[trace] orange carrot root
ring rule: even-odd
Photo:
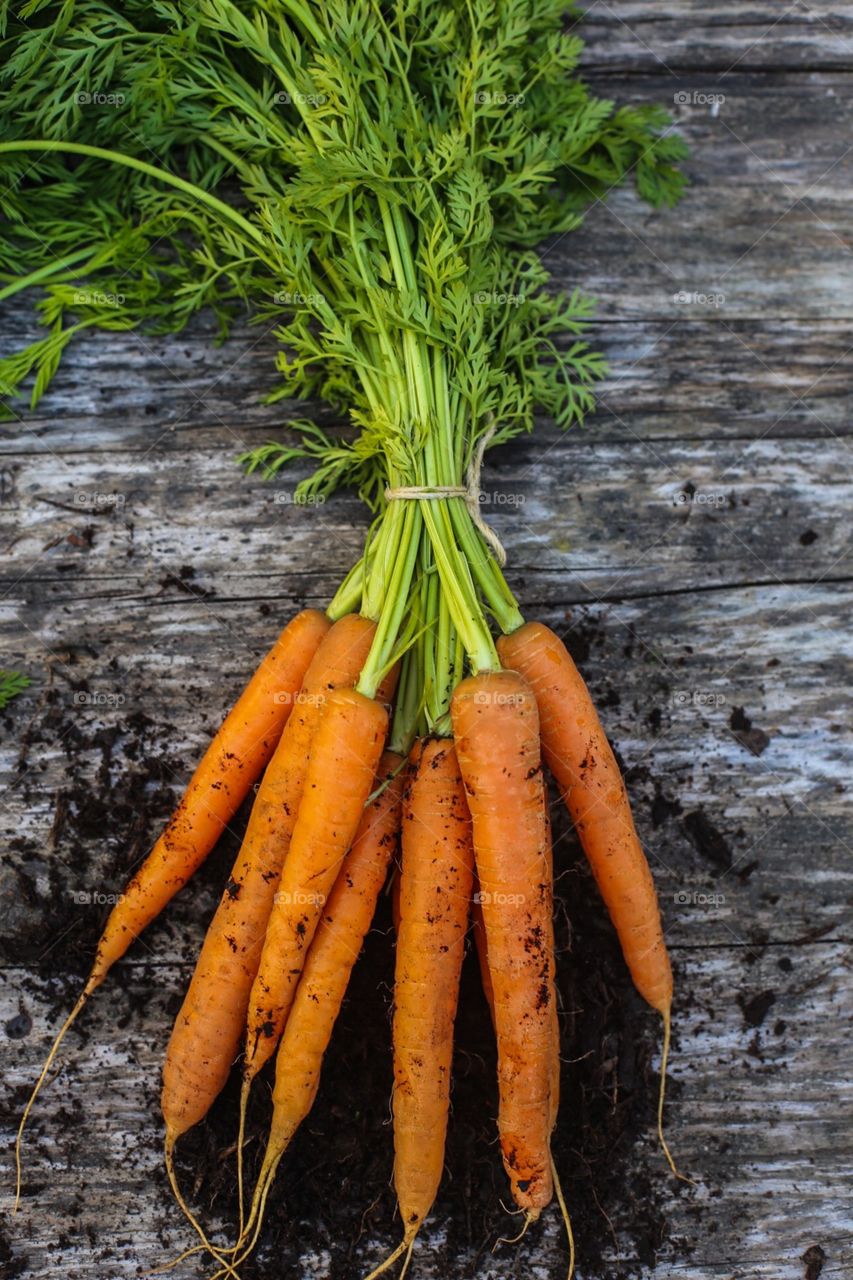
[[[20,1120],[15,1147],[16,1179],[15,1212],[20,1202],[22,1179],[22,1140],[28,1118],[64,1037],[117,960],[182,887],[209,854],[273,752],[290,715],[294,699],[320,641],[331,626],[327,618],[316,610],[304,610],[288,623],[254,673],[200,761],[168,825],[114,907],[101,935],[92,969],[83,992],[55,1038]]]
[[[554,1061],[558,1053],[555,1010],[552,864],[544,787],[540,763],[539,720],[534,695],[524,679],[512,671],[471,676],[456,687],[451,704],[454,737],[472,819],[475,858],[480,890],[498,1050],[499,1130],[504,1166],[516,1205],[534,1215],[550,1202],[553,1191],[550,1166],[550,1136],[553,1123],[553,1098],[557,1077]]]
[[[384,705],[349,688],[337,688],[326,696],[311,748],[302,800],[270,914],[248,1002],[245,1072],[252,1079],[275,1051],[295,995],[297,984],[323,909],[357,829],[370,794],[387,732],[388,718]]]
[[[237,1265],[253,1251],[261,1228],[267,1199],[280,1161],[295,1131],[310,1110],[318,1086],[322,1064],[355,962],[374,916],[376,904],[396,850],[400,825],[400,805],[404,779],[401,774],[402,758],[386,750],[372,780],[373,789],[366,806],[362,807],[355,836],[323,909],[286,1022],[277,1058],[273,1119],[267,1147],[247,1220],[241,1219],[240,1233],[235,1249]],[[244,1077],[243,1093],[247,1096],[252,1077]]]
[[[412,773],[403,803],[402,854],[393,1018],[394,1072],[393,1110],[394,1130],[394,1180],[401,1217],[410,1239],[430,1212],[442,1177],[449,1108],[454,1026],[473,879],[473,855],[470,817],[455,749],[451,741],[434,739],[416,745],[412,752]]]
[[[252,983],[256,974],[281,869],[296,823],[309,766],[309,753],[325,701],[333,697],[338,687],[354,683],[367,655],[376,628],[367,620],[353,614],[340,619],[325,635],[308,667],[299,697],[257,793],[244,840],[205,940],[167,1049],[161,1103],[166,1125],[180,1135],[202,1119],[225,1083],[240,1045]]]
[[[533,621],[497,641],[498,652],[506,666],[520,673],[532,687],[539,710],[543,755],[565,801],[622,947],[624,957],[639,993],[661,1014],[672,1004],[672,973],[664,939],[654,882],[633,822],[629,800],[619,768],[586,686],[563,642],[545,625]]]

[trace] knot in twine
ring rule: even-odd
[[[462,498],[474,524],[487,544],[492,550],[500,566],[504,567],[507,560],[506,552],[498,536],[482,517],[480,499],[481,493],[480,478],[485,452],[496,430],[494,421],[478,442],[467,471],[465,485],[403,486],[385,489],[386,501],[409,499],[426,501],[457,497]]]

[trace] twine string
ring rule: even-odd
[[[388,487],[385,491],[386,501],[410,499],[424,501],[458,497],[464,500],[473,523],[494,554],[502,569],[506,564],[507,558],[506,552],[496,533],[484,520],[481,509],[481,474],[485,452],[498,427],[494,421],[487,431],[481,436],[467,470],[465,485],[436,485]]]

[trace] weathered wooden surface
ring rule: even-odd
[[[660,890],[678,982],[670,1141],[700,1186],[686,1189],[663,1176],[650,1121],[622,1160],[627,1194],[601,1204],[602,1261],[578,1272],[586,1280],[632,1275],[677,1280],[840,1280],[853,1275],[853,1088],[850,1077],[851,999],[850,623],[853,588],[850,560],[851,215],[853,16],[842,4],[604,1],[589,5],[587,69],[610,94],[669,100],[691,144],[692,191],[676,213],[653,216],[625,192],[594,212],[582,231],[547,248],[557,281],[585,284],[602,302],[595,336],[613,361],[600,412],[586,431],[560,439],[549,428],[493,458],[485,476],[486,514],[512,549],[512,576],[526,611],[560,626],[580,658],[623,761]],[[256,403],[272,382],[269,337],[249,329],[216,353],[203,323],[177,341],[101,336],[74,348],[50,395],[4,443],[1,477],[0,665],[26,668],[36,683],[1,719],[6,784],[0,815],[7,836],[1,893],[7,964],[0,971],[6,1095],[10,1121],[78,984],[109,894],[142,852],[226,703],[280,623],[299,603],[324,601],[358,549],[364,519],[352,499],[301,509],[285,501],[291,484],[241,479],[232,458],[273,431],[288,410]],[[145,1274],[188,1242],[160,1172],[158,1074],[171,1018],[228,860],[226,849],[140,942],[69,1042],[61,1075],[43,1095],[27,1148],[27,1198],[0,1246],[0,1276],[115,1279]],[[610,928],[583,880],[573,840],[560,825],[561,904],[575,931],[563,994],[566,1059],[628,1047],[590,1032],[597,1010],[590,975],[601,952],[618,975]],[[566,1256],[556,1216],[517,1249],[447,1252],[440,1212],[415,1253],[419,1276],[559,1276]],[[355,1223],[369,1204],[360,1182],[363,1154],[346,1148],[346,1118],[355,1090],[334,1122],[304,1137],[301,1161],[337,1160]],[[300,1275],[343,1275],[318,1206],[296,1223],[305,1243]],[[657,1252],[638,1246],[634,1181],[651,1178],[661,1223]],[[396,1228],[373,1213],[345,1273],[380,1257]],[[651,1052],[657,1033],[623,984],[628,1032]],[[3,317],[3,341],[21,341],[33,321],[23,305]],[[578,1196],[596,1175],[583,1149],[566,1182]],[[381,1121],[387,1045],[369,1050]],[[466,1163],[456,1161],[445,1203],[461,1194]],[[341,1034],[359,1036],[359,1010],[349,1006]],[[184,1280],[206,1273],[192,1258],[173,1274]],[[264,1274],[279,1274],[273,1242],[266,1242]],[[574,1116],[567,1102],[559,1128],[570,1143]]]

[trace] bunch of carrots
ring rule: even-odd
[[[108,52],[117,77],[159,90],[130,98],[129,119],[43,116],[35,79],[61,79],[103,36],[106,2],[79,7],[27,6],[51,27],[13,27],[16,106],[0,161],[18,168],[14,229],[0,239],[0,262],[17,263],[22,274],[0,296],[39,284],[52,335],[0,367],[0,390],[12,395],[33,369],[41,395],[69,338],[87,326],[179,328],[197,307],[213,306],[224,325],[238,300],[277,324],[282,395],[323,396],[348,413],[354,435],[334,438],[309,421],[291,423],[298,442],[273,442],[243,459],[271,476],[296,458],[315,465],[296,493],[310,499],[352,483],[375,513],[361,556],[323,612],[307,608],[288,623],[219,729],[165,830],[109,916],[84,990],[57,1037],[20,1124],[17,1190],[24,1125],[65,1034],[127,948],[191,878],[256,785],[248,826],[170,1037],[162,1079],[166,1164],[173,1191],[222,1275],[235,1275],[258,1241],[278,1164],[316,1096],[324,1055],[383,885],[393,883],[396,941],[393,1041],[394,1179],[402,1225],[401,1244],[373,1275],[410,1256],[442,1178],[461,961],[472,925],[497,1045],[500,1149],[512,1196],[527,1228],[556,1197],[571,1239],[571,1223],[549,1146],[560,1103],[560,1028],[555,991],[552,855],[545,764],[570,813],[640,994],[662,1016],[664,1039],[657,1129],[669,1163],[662,1122],[673,983],[654,886],[616,761],[583,680],[560,638],[540,622],[526,622],[504,575],[505,551],[480,513],[484,453],[532,425],[537,407],[566,427],[581,420],[604,362],[580,338],[592,308],[580,292],[555,298],[531,244],[579,225],[581,211],[633,173],[641,196],[660,206],[678,198],[681,145],[656,107],[620,108],[592,96],[574,72],[582,43],[563,29],[564,3],[418,0],[386,8],[367,0],[204,0],[197,4],[115,6],[122,39]],[[233,1246],[212,1245],[181,1194],[173,1167],[176,1142],[206,1116],[238,1058],[243,1076],[236,1153],[240,1214]],[[253,1082],[274,1058],[274,1110],[257,1185],[243,1194],[243,1138]],[[70,299],[80,276],[105,288],[118,270],[128,314],[108,317]],[[58,229],[57,197],[80,243],[55,264],[38,247]],[[152,254],[134,293],[141,244]],[[66,309],[85,308],[64,328]]]
[[[197,869],[260,777],[245,836],[208,932],[166,1052],[162,1094],[167,1170],[176,1196],[225,1273],[233,1273],[257,1241],[276,1168],[315,1099],[323,1061],[353,968],[390,871],[395,877],[396,965],[393,1030],[394,1178],[404,1233],[399,1248],[374,1275],[411,1250],[418,1230],[430,1212],[441,1180],[450,1097],[454,1023],[465,940],[472,922],[497,1043],[500,1150],[514,1201],[532,1223],[556,1194],[572,1231],[549,1146],[559,1101],[560,1039],[554,980],[553,871],[544,758],[573,819],[638,990],[663,1019],[665,1037],[658,1121],[662,1146],[672,1165],[662,1132],[663,1080],[670,1029],[672,978],[652,876],[634,826],[621,773],[582,678],[560,638],[542,623],[524,623],[498,639],[495,662],[460,680],[452,690],[448,731],[413,738],[405,720],[387,713],[401,674],[396,661],[381,679],[364,680],[377,642],[377,625],[360,613],[305,610],[287,625],[216,734],[168,825],[107,920],[88,982],[55,1041],[21,1123],[20,1134],[63,1036],[118,959]],[[237,1242],[228,1252],[211,1246],[177,1187],[172,1156],[177,1139],[204,1118],[226,1081],[242,1046],[243,1081],[238,1149],[241,1216]],[[257,1073],[275,1057],[274,1109],[269,1139],[248,1216],[243,1216],[242,1141],[248,1095]]]

